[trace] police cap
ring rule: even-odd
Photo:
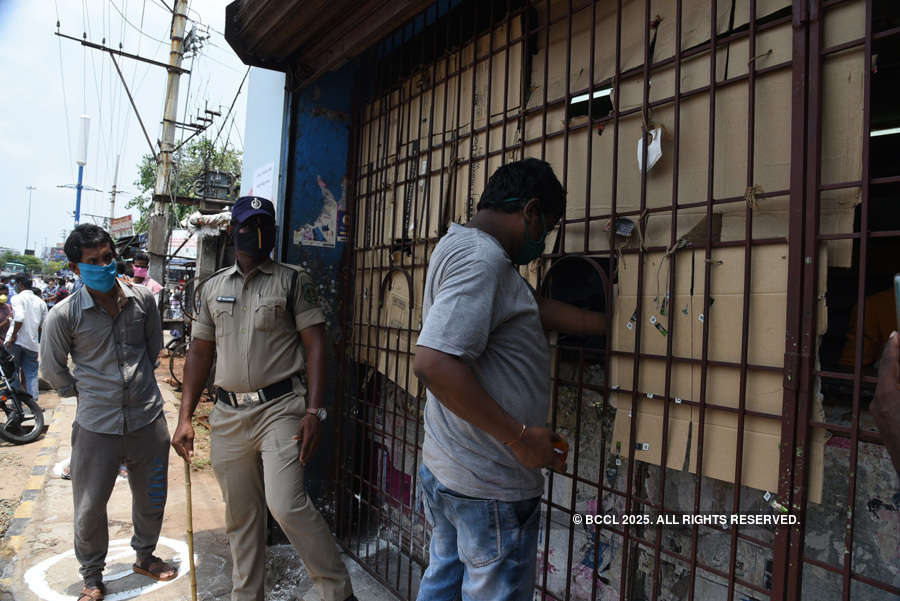
[[[251,217],[258,215],[264,215],[269,217],[274,220],[275,218],[275,210],[272,202],[264,198],[256,196],[245,196],[238,199],[232,207],[232,219],[238,223],[242,223]]]

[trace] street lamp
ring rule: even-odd
[[[25,251],[26,255],[29,248],[30,236],[30,218],[32,198],[32,191],[36,189],[36,188],[28,184],[25,189],[28,193],[28,202],[27,217],[26,234]]]
[[[88,137],[90,122],[90,118],[87,114],[80,117],[81,125],[78,149],[79,154],[76,161],[78,165],[78,179],[76,189],[76,203],[74,217],[74,224],[77,228],[80,220],[80,212],[83,172],[87,157],[88,145]]]

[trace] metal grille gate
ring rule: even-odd
[[[366,77],[375,93],[355,116],[353,269],[345,293],[355,301],[343,317],[349,339],[340,377],[341,427],[336,519],[340,541],[364,566],[403,599],[413,598],[427,562],[427,527],[415,489],[423,434],[424,391],[412,370],[427,260],[450,220],[466,222],[491,172],[507,161],[533,156],[550,161],[568,192],[568,208],[551,254],[522,273],[545,293],[608,311],[611,334],[603,339],[554,338],[551,424],[572,443],[567,472],[547,474],[536,590],[544,599],[889,599],[900,593],[899,521],[891,486],[898,486],[878,435],[866,421],[865,407],[876,380],[865,370],[868,299],[890,269],[874,259],[873,244],[890,250],[900,234],[889,204],[900,183],[896,162],[872,162],[874,56],[890,66],[900,30],[889,5],[871,0],[555,0],[550,2],[441,0],[372,51]],[[795,527],[697,525],[656,527],[623,516],[790,511],[801,519]],[[616,516],[618,523],[598,527],[572,524],[576,512]],[[851,348],[852,363],[840,363],[840,346]]]

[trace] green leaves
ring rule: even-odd
[[[242,167],[242,152],[230,147],[214,148],[211,140],[204,138],[196,138],[183,146],[176,154],[173,175],[173,187],[176,195],[193,198],[197,197],[193,189],[193,182],[206,171],[223,171],[234,175],[238,186]],[[141,192],[126,203],[126,208],[139,210],[140,216],[135,225],[136,234],[146,231],[148,225],[147,218],[151,208],[153,191],[155,186],[157,166],[152,156],[148,154],[143,156],[139,165],[139,179],[133,183]],[[193,207],[173,204],[171,208],[174,214],[175,221],[179,222],[193,211]]]

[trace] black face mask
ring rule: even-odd
[[[275,244],[276,228],[274,223],[265,221],[248,224],[250,230],[246,232],[240,232],[240,227],[234,230],[233,237],[235,247],[239,250],[255,257],[267,257],[273,249]]]

